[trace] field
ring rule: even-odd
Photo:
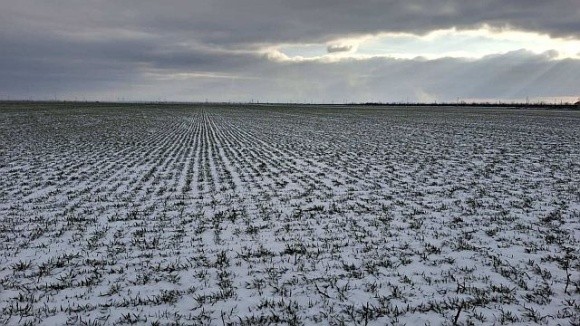
[[[485,108],[404,108],[240,105],[64,104],[4,103],[0,107],[0,324],[69,324],[73,325],[130,324],[221,324],[249,325],[272,324],[452,325],[489,324],[580,324],[580,111],[520,110]]]

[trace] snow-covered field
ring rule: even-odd
[[[580,112],[475,108],[388,108],[281,106],[34,104],[4,104],[0,111],[0,324],[243,324],[410,324],[580,324]]]

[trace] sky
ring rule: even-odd
[[[576,0],[446,0],[440,1],[418,0],[396,1],[362,0],[171,0],[161,1],[139,0],[0,0],[0,99],[136,101],[211,101],[341,103],[350,102],[562,101],[574,102],[580,99],[580,2]]]

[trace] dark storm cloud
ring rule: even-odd
[[[454,26],[471,27],[486,23],[498,27],[510,26],[560,36],[580,37],[580,7],[576,0],[543,1],[539,0],[514,0],[510,1],[490,0],[467,1],[459,0],[432,1],[424,0],[395,1],[305,0],[251,0],[241,1],[219,0],[199,0],[195,1],[179,0],[161,2],[148,0],[104,1],[89,0],[81,2],[68,0],[58,2],[21,0],[2,5],[2,27],[16,23],[16,27],[28,29],[47,28],[46,32],[57,31],[78,31],[116,28],[160,35],[168,35],[172,38],[195,38],[209,43],[228,44],[324,40],[337,35],[357,33],[373,33],[383,31],[401,31],[417,33]]]
[[[87,0],[82,2],[69,0],[51,1],[22,0],[1,2],[0,10],[0,95],[23,96],[45,96],[50,93],[68,97],[81,91],[107,94],[120,92],[124,88],[153,90],[156,79],[149,80],[152,71],[158,75],[180,73],[206,73],[250,80],[233,86],[230,81],[227,88],[244,95],[251,90],[257,93],[270,91],[277,95],[276,84],[299,91],[312,79],[329,84],[324,86],[317,85],[311,90],[324,89],[330,94],[342,94],[333,91],[332,84],[339,88],[367,83],[367,93],[374,94],[388,86],[397,88],[390,79],[379,74],[392,75],[394,71],[404,71],[405,83],[419,83],[424,81],[416,77],[430,71],[448,74],[440,76],[472,78],[476,84],[480,81],[470,74],[479,69],[487,73],[481,66],[494,61],[490,59],[461,63],[456,67],[444,60],[430,62],[381,60],[349,61],[333,64],[337,75],[330,76],[327,70],[331,65],[313,62],[300,64],[274,63],[252,52],[264,45],[299,42],[327,42],[341,37],[388,31],[423,33],[436,29],[454,27],[471,28],[486,24],[499,28],[508,26],[563,37],[580,38],[580,8],[576,0],[544,1],[534,0],[424,1],[266,0],[229,1],[224,0],[170,1],[135,0],[115,1]],[[203,79],[190,86],[197,92],[213,92],[211,88],[225,81]],[[519,80],[521,73],[517,67],[524,61],[518,61],[513,69],[508,69],[501,80]],[[465,83],[458,83],[457,88],[445,91],[449,94],[466,90]],[[346,47],[328,46],[328,52],[351,50]],[[424,85],[427,90],[443,94],[443,90]],[[279,76],[288,72],[287,81],[280,81]],[[493,94],[506,93],[497,87]],[[575,61],[561,63],[577,65]],[[465,76],[456,72],[465,70]]]

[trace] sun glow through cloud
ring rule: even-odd
[[[446,57],[476,59],[489,55],[500,54],[518,50],[524,50],[539,54],[544,53],[552,59],[580,59],[580,40],[576,39],[553,38],[546,34],[513,30],[499,30],[485,26],[479,29],[465,30],[459,30],[455,28],[433,31],[424,35],[419,35],[407,33],[381,33],[374,35],[366,35],[335,40],[322,44],[285,44],[274,49],[281,54],[276,58],[282,61],[336,61],[346,59],[366,59],[372,57],[384,57],[404,59],[422,58],[427,59],[436,59]],[[339,49],[332,52],[328,49]]]

